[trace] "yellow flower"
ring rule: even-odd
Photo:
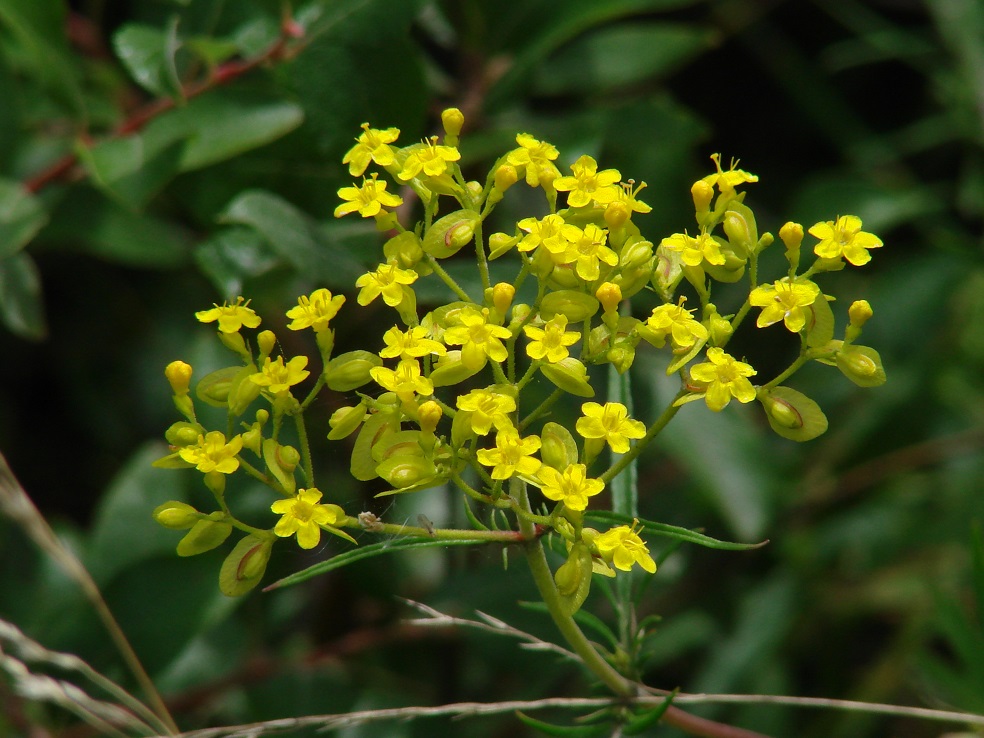
[[[286,316],[293,321],[287,326],[291,330],[300,330],[311,327],[318,333],[327,329],[329,321],[335,317],[346,299],[343,295],[333,296],[329,290],[323,288],[314,291],[310,296],[299,296],[297,306],[287,311]]]
[[[562,253],[569,247],[562,230],[566,224],[561,215],[552,214],[546,216],[541,220],[532,217],[523,219],[518,222],[519,229],[528,232],[519,243],[517,249],[524,252],[530,251],[541,245],[552,253]]]
[[[422,173],[427,176],[434,178],[440,177],[446,173],[449,163],[460,160],[460,152],[454,147],[441,145],[437,145],[437,137],[433,137],[423,146],[413,151],[407,158],[402,169],[397,176],[407,182]]]
[[[204,473],[217,472],[224,474],[231,474],[239,468],[239,461],[236,457],[242,447],[243,442],[241,436],[235,435],[227,444],[224,433],[217,431],[211,431],[203,436],[199,435],[197,444],[183,447],[177,452],[182,460],[195,466],[197,470]]]
[[[537,475],[542,483],[541,490],[545,497],[551,500],[563,502],[566,507],[575,511],[582,511],[586,509],[589,497],[599,494],[604,488],[604,482],[598,479],[587,478],[585,464],[571,464],[562,473],[551,467],[545,465],[541,466]]]
[[[626,526],[619,526],[597,536],[593,542],[599,553],[605,560],[613,563],[616,568],[625,571],[630,571],[633,564],[637,564],[647,572],[654,573],[657,567],[645,544],[634,530]]]
[[[395,393],[401,400],[411,401],[415,395],[428,396],[432,395],[434,390],[432,382],[422,375],[419,363],[416,359],[405,359],[399,362],[395,370],[384,367],[375,367],[370,370],[370,375],[382,388]]]
[[[394,325],[382,337],[387,346],[378,353],[381,358],[394,358],[398,357],[402,359],[420,358],[429,354],[444,355],[447,348],[439,342],[428,337],[428,332],[426,328],[419,326],[413,327],[404,332]]]
[[[275,394],[288,392],[291,386],[298,384],[309,376],[310,372],[305,369],[309,358],[305,356],[297,356],[291,359],[285,364],[281,355],[274,361],[267,357],[260,372],[250,375],[249,380]]]
[[[414,271],[401,269],[393,264],[380,264],[376,271],[359,276],[354,286],[361,288],[356,302],[364,306],[369,304],[381,294],[386,304],[392,307],[398,306],[404,299],[403,285],[409,285],[415,282],[418,276]]]
[[[334,217],[339,218],[356,211],[364,218],[373,217],[382,212],[384,207],[395,207],[400,205],[404,202],[399,195],[386,192],[387,182],[383,181],[377,181],[377,175],[373,173],[370,180],[363,178],[363,183],[361,187],[343,187],[336,192],[340,198],[346,201],[336,207],[334,211]]]
[[[753,290],[749,297],[749,304],[763,309],[756,322],[758,327],[765,327],[783,320],[787,329],[794,333],[798,333],[804,328],[808,315],[804,309],[813,304],[820,296],[820,288],[810,280],[796,281],[782,279],[770,284],[765,284]]]
[[[691,378],[697,382],[706,385],[705,400],[710,410],[719,411],[728,405],[732,397],[743,403],[751,402],[756,396],[755,389],[747,378],[757,374],[756,370],[748,364],[738,361],[718,347],[711,347],[707,352],[708,363],[698,364],[691,368]]]
[[[881,247],[883,243],[877,236],[861,230],[862,222],[856,215],[839,216],[835,222],[832,221],[817,223],[807,231],[821,241],[813,248],[816,255],[822,258],[837,258],[842,256],[853,265],[858,266],[866,264],[871,258],[868,249]]]
[[[564,314],[557,314],[540,329],[534,326],[525,326],[524,331],[531,342],[526,349],[528,355],[535,360],[545,360],[550,363],[556,363],[568,357],[569,353],[567,347],[576,343],[582,335],[577,332],[567,332],[566,328],[568,320]]]
[[[321,526],[332,526],[341,521],[345,516],[341,507],[333,504],[318,504],[322,496],[321,491],[315,488],[299,489],[297,495],[289,499],[276,500],[271,506],[272,512],[283,515],[274,528],[274,533],[280,537],[289,537],[296,534],[298,545],[305,549],[311,549],[317,546],[320,540]]]
[[[758,176],[735,168],[739,161],[733,160],[728,171],[721,170],[720,155],[716,153],[710,157],[714,162],[717,169],[716,173],[705,177],[701,180],[711,186],[716,185],[721,193],[733,193],[736,185],[747,183],[754,183],[758,181]]]
[[[218,330],[223,333],[236,333],[244,326],[251,328],[257,328],[261,322],[260,317],[248,306],[250,301],[238,296],[233,303],[224,302],[222,306],[216,305],[211,309],[194,313],[199,322],[208,323],[218,321]]]
[[[590,204],[592,200],[602,205],[606,205],[618,197],[618,188],[616,184],[622,177],[618,170],[610,169],[597,172],[597,163],[591,156],[583,155],[570,166],[574,176],[566,176],[557,178],[554,182],[554,189],[569,192],[567,203],[569,207],[582,207]]]
[[[673,350],[677,352],[684,352],[689,350],[698,342],[707,340],[708,336],[707,328],[692,317],[692,311],[688,311],[680,305],[665,304],[653,309],[651,316],[646,320],[645,326],[648,330],[640,331],[640,335],[658,348],[663,347],[667,334],[671,337]]]
[[[468,420],[473,432],[479,435],[487,435],[494,424],[498,431],[513,427],[509,415],[515,411],[517,406],[514,398],[508,395],[499,393],[489,389],[478,389],[458,397],[456,403],[458,408],[469,415]]]
[[[687,234],[675,234],[662,240],[660,245],[671,251],[681,253],[681,261],[687,266],[695,267],[699,266],[705,261],[712,265],[721,265],[725,263],[725,258],[720,250],[720,246],[714,238],[705,232],[701,232],[695,239]]]
[[[586,439],[604,439],[615,453],[625,453],[630,449],[629,439],[638,439],[644,437],[646,433],[645,425],[640,421],[628,418],[628,410],[623,404],[609,402],[603,406],[594,402],[587,402],[582,405],[583,416],[576,421],[576,431]]]
[[[552,183],[559,176],[559,172],[553,162],[559,155],[558,150],[551,144],[539,141],[527,133],[521,133],[516,136],[516,140],[520,147],[509,152],[506,157],[507,163],[515,167],[524,169],[527,184],[532,187],[540,186],[542,179]]]
[[[165,375],[169,383],[174,394],[180,396],[184,396],[189,394],[190,382],[193,371],[191,366],[185,362],[179,360],[169,363],[165,369]]]
[[[508,352],[500,339],[508,339],[512,335],[509,329],[488,322],[488,310],[480,311],[473,308],[464,308],[457,317],[458,325],[451,326],[445,331],[444,340],[448,345],[462,345],[462,362],[466,368],[476,370],[485,365],[487,359],[500,363],[508,359]]]
[[[359,176],[363,174],[371,161],[383,167],[393,164],[395,160],[395,152],[388,144],[395,142],[400,132],[398,128],[376,129],[370,128],[368,123],[362,123],[363,133],[356,138],[357,144],[349,149],[342,159],[342,164],[349,164],[350,176]]]
[[[498,432],[496,436],[496,447],[492,449],[482,449],[477,452],[477,459],[482,465],[494,467],[490,475],[494,479],[507,479],[516,474],[521,474],[529,476],[534,475],[541,468],[541,461],[531,456],[541,447],[541,440],[534,435],[522,439],[514,428],[508,428]]]
[[[597,280],[600,274],[599,261],[611,266],[618,264],[618,255],[605,245],[607,233],[595,224],[587,224],[583,230],[573,225],[565,225],[562,230],[563,234],[569,245],[564,254],[564,262],[569,263],[576,263],[575,269],[578,276],[589,282]]]

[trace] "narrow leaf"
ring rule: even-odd
[[[636,519],[611,512],[598,510],[586,512],[586,518],[618,524],[632,525],[635,519],[644,533],[672,538],[680,541],[692,543],[710,548],[724,550],[747,550],[759,548],[767,544],[768,540],[750,544],[721,541],[705,535],[697,531],[685,528],[643,519]]]

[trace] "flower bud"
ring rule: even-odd
[[[496,169],[494,177],[495,188],[501,192],[505,192],[507,190],[518,181],[518,174],[515,168],[511,165],[507,164],[503,164]]]
[[[242,368],[237,366],[223,368],[210,373],[201,379],[196,386],[196,395],[203,401],[215,407],[226,407],[232,386]]]
[[[277,339],[273,331],[267,330],[263,330],[257,336],[257,343],[261,357],[267,357],[272,353],[276,345]]]
[[[464,116],[461,110],[457,108],[447,108],[442,112],[441,117],[442,123],[445,133],[444,144],[450,146],[457,146],[457,141],[465,121]]]
[[[596,291],[595,295],[601,304],[605,313],[609,313],[616,312],[622,300],[622,293],[619,286],[611,282],[603,282]]]
[[[748,207],[736,202],[732,202],[730,209],[725,213],[722,225],[733,250],[742,261],[755,251],[758,243],[757,228],[754,215]]]
[[[614,200],[606,206],[603,216],[605,222],[609,228],[614,231],[622,228],[631,216],[632,211],[625,201],[621,200]]]
[[[849,309],[849,317],[851,325],[855,326],[859,329],[872,317],[873,311],[869,303],[865,300],[859,300],[852,303]]]
[[[691,194],[697,213],[705,213],[709,211],[711,202],[714,195],[714,191],[713,187],[703,180],[699,180],[692,185]]]
[[[801,244],[804,237],[804,230],[802,225],[791,221],[784,224],[779,231],[779,237],[782,240],[788,251],[799,251]]]
[[[169,363],[165,369],[165,375],[171,387],[173,393],[178,396],[183,396],[189,394],[190,381],[193,371],[191,365],[179,360]]]
[[[648,268],[649,263],[653,256],[653,245],[649,240],[639,239],[623,248],[619,258],[619,264],[624,272],[645,267]]]
[[[171,529],[189,529],[203,516],[193,507],[185,503],[172,500],[159,505],[152,513],[154,520],[164,527]]]
[[[492,289],[492,303],[500,317],[505,317],[512,303],[516,291],[514,285],[504,282],[499,282]]]
[[[865,387],[879,386],[886,381],[886,375],[878,352],[874,349],[868,347],[855,345],[845,345],[836,355],[836,364],[845,376],[858,386]]]
[[[540,434],[541,443],[540,456],[543,463],[559,471],[563,471],[572,464],[577,463],[578,457],[578,450],[575,440],[569,430],[562,425],[552,422],[547,422],[543,427]]]
[[[443,411],[440,405],[431,399],[421,404],[417,409],[418,415],[418,422],[422,431],[429,433],[433,433],[443,415]]]

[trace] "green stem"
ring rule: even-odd
[[[309,487],[314,486],[314,481],[313,464],[309,441],[304,420],[303,414],[299,413],[294,415],[295,425],[301,450],[302,460],[302,471]]]
[[[518,543],[526,541],[526,534],[520,531],[510,530],[487,530],[429,528],[399,524],[377,523],[372,526],[372,532],[388,535],[414,537],[432,538],[438,540],[462,540],[480,542]],[[339,527],[356,528],[362,530],[366,529],[359,523],[358,518],[348,517],[335,525]]]
[[[425,254],[427,263],[444,283],[464,302],[473,303],[474,301],[440,265],[438,261],[430,254]]]
[[[540,417],[548,411],[550,407],[558,401],[565,394],[564,391],[558,388],[553,391],[547,398],[520,422],[519,427],[520,431],[525,430],[532,422]]]
[[[474,237],[477,260],[478,267],[484,291],[491,288],[488,265],[486,257],[482,226],[481,220],[476,223],[474,230]]]
[[[676,400],[687,394],[686,390],[681,390],[676,396],[673,403],[668,406],[647,431],[646,435],[641,439],[625,454],[599,477],[606,485],[634,461],[642,451],[664,428],[679,410],[680,406],[675,405]]]

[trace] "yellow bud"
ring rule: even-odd
[[[264,330],[257,335],[257,344],[259,348],[260,354],[263,357],[269,356],[275,347],[277,339],[273,331],[268,330]]]
[[[849,309],[849,316],[851,325],[860,329],[873,315],[873,311],[869,303],[865,300],[859,300],[852,303]]]
[[[610,282],[604,282],[597,290],[595,294],[596,297],[602,305],[605,313],[616,312],[622,300],[622,293],[619,286]]]
[[[492,289],[492,301],[495,308],[499,315],[504,317],[512,303],[516,291],[514,285],[504,282],[499,282]]]
[[[502,192],[507,190],[518,181],[518,173],[513,165],[505,164],[498,167],[495,172],[494,180],[496,188]]]
[[[199,425],[186,422],[176,422],[169,427],[165,433],[165,437],[169,444],[173,446],[180,447],[192,446],[198,443],[199,436],[204,433],[203,429]]]
[[[802,225],[791,221],[783,225],[779,231],[779,236],[789,251],[795,251],[799,249],[804,236],[804,230]]]
[[[713,187],[703,180],[699,180],[693,184],[691,190],[692,198],[697,212],[701,213],[709,211],[710,205],[714,195]]]
[[[165,375],[171,387],[174,394],[180,396],[187,395],[189,391],[191,375],[193,371],[191,365],[179,360],[169,363],[165,369]]]
[[[418,420],[421,430],[430,433],[434,432],[443,414],[441,406],[436,401],[428,400],[421,404],[417,409],[418,415]]]
[[[603,217],[606,223],[611,230],[616,230],[620,228],[629,220],[632,211],[624,201],[616,200],[608,204],[604,212]]]
[[[455,139],[459,136],[465,121],[464,116],[461,110],[457,108],[448,108],[443,111],[441,115],[442,124],[445,131],[445,143],[448,145],[456,145],[451,142],[447,139]]]

